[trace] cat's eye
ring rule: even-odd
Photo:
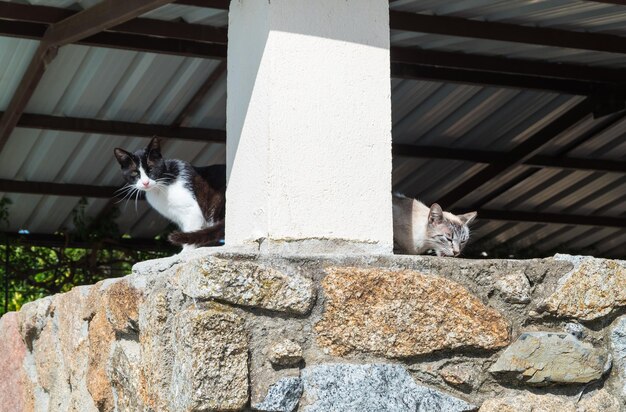
[[[138,175],[138,172],[134,171],[130,173],[130,176],[134,177]]]

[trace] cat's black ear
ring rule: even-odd
[[[442,222],[443,218],[443,211],[441,207],[441,206],[436,203],[434,203],[430,208],[429,215],[428,220],[429,218],[429,223],[434,224],[438,224]]]
[[[152,159],[159,159],[163,156],[161,156],[160,140],[157,136],[153,136],[151,140],[146,149],[148,156]]]
[[[116,158],[122,167],[127,167],[133,162],[132,157],[132,155],[128,152],[120,148],[115,148],[114,150],[114,154]]]
[[[477,217],[477,213],[475,210],[474,212],[470,212],[462,215],[458,215],[458,216],[462,223],[466,225],[470,225],[475,219]]]

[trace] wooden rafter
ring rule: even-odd
[[[391,47],[391,62],[396,63],[415,64],[496,73],[520,74],[553,79],[567,79],[601,83],[602,82],[624,83],[626,78],[626,69],[611,69],[560,63],[552,63],[510,58],[431,50],[424,50],[412,48]]]
[[[225,44],[227,43],[227,29],[207,25],[159,20],[146,18],[136,18],[108,28],[108,31],[161,37],[166,38]],[[29,23],[55,24],[80,12],[78,11],[55,7],[35,5],[27,5],[16,3],[9,3],[5,1],[0,1],[0,18]]]
[[[529,44],[615,53],[626,53],[626,42],[624,37],[609,34],[571,31],[567,30],[495,22],[472,20],[457,17],[428,15],[390,10],[390,29],[397,30],[484,39]]]
[[[190,6],[219,9],[224,10],[228,10],[229,6],[230,0],[177,0],[176,3],[178,4]]]
[[[535,76],[512,73],[501,73],[490,71],[471,70],[454,67],[436,66],[429,64],[405,64],[391,62],[391,75],[396,78],[437,81],[467,84],[488,85],[511,88],[543,90],[575,95],[593,95],[599,90],[605,90],[608,83],[603,83],[606,79],[599,79],[595,82],[543,76]],[[182,56],[215,59],[226,59],[226,45],[210,43],[133,34],[125,33],[103,32],[77,42],[77,44],[137,51],[170,54]],[[41,39],[47,25],[41,23],[17,22],[6,20],[0,20],[0,34],[4,35],[35,39]],[[558,64],[550,63],[555,65],[553,72],[558,70]]]
[[[24,113],[18,123],[18,127],[51,130],[110,135],[149,137],[156,135],[163,137],[206,142],[225,143],[227,134],[222,130],[202,128],[196,128],[117,121],[55,116]]]
[[[501,73],[432,66],[428,65],[391,63],[391,76],[399,79],[433,81],[462,84],[470,84],[482,86],[490,86],[519,89],[529,89],[554,92],[573,95],[590,95],[594,93],[595,86],[601,86],[600,83],[591,83],[582,81],[505,73]]]
[[[103,0],[95,5],[50,26],[45,35],[42,41],[50,47],[58,47],[66,44],[70,44],[126,22],[151,10],[161,6],[172,2],[172,0],[125,0],[121,2],[112,0]]]
[[[626,0],[589,0],[589,1],[601,3],[612,4],[626,6]]]
[[[404,157],[431,159],[441,159],[465,161],[476,163],[494,164],[507,155],[507,153],[490,151],[448,148],[444,147],[421,146],[401,144],[392,144],[394,156]],[[532,167],[564,169],[569,170],[584,170],[610,172],[622,173],[626,173],[626,162],[614,160],[598,159],[592,159],[569,157],[536,155],[522,162],[523,165]]]
[[[61,117],[46,115],[24,113],[18,123],[18,127],[92,134],[149,137],[156,135],[167,138],[214,143],[226,143],[226,134],[224,130],[138,123],[81,118]],[[393,144],[393,152],[395,156],[402,157],[433,159],[446,159],[491,164],[498,163],[508,153],[480,150],[457,149],[453,148],[402,144]],[[541,168],[553,168],[577,170],[591,170],[609,172],[626,173],[626,163],[619,161],[566,157],[567,152],[571,150],[567,144],[567,151],[561,155],[555,156],[536,155],[524,161],[522,165]],[[592,136],[626,117],[626,113],[622,112],[601,123],[604,127],[588,136]],[[186,118],[184,109],[178,118]],[[579,142],[576,146],[583,143]]]
[[[43,182],[21,181],[17,181],[5,179],[0,179],[0,192],[18,193],[76,197],[99,198],[110,198],[115,197],[115,192],[120,188],[111,186],[100,186],[76,184]]]
[[[221,60],[226,58],[226,46],[222,44],[159,37],[150,35],[140,35],[128,33],[108,32],[102,32],[76,42],[76,44],[90,46],[144,52],[149,52],[174,55],[186,57],[192,57]],[[5,20],[0,19],[0,35],[37,40],[41,40],[48,25],[41,23],[35,23]]]
[[[477,173],[446,193],[439,201],[444,207],[450,209],[459,201],[486,183],[507,171],[523,163],[538,153],[542,148],[564,132],[590,115],[593,109],[593,101],[589,98],[588,97],[567,111],[520,144],[496,163],[492,163]]]
[[[555,153],[554,157],[559,161],[566,157],[568,154],[581,145],[593,139],[597,136],[611,128],[622,121],[626,118],[626,112],[620,112],[607,117],[601,120],[586,132],[565,144]],[[510,180],[501,185],[497,188],[484,195],[473,203],[473,208],[480,208],[497,198],[519,184],[540,172],[543,169],[538,165],[524,171]]]
[[[482,209],[478,209],[478,216],[482,219],[515,222],[547,223],[558,224],[606,227],[626,228],[626,218],[602,216],[571,215],[559,213],[531,212],[523,211],[504,210]]]
[[[48,27],[42,38],[40,43],[6,110],[0,120],[0,152],[8,140],[27,104],[43,75],[47,66],[56,55],[58,47],[80,40],[136,17],[152,9],[171,2],[171,0],[127,0],[120,2],[113,0],[104,0],[90,8],[75,14]]]
[[[432,80],[546,90],[578,95],[596,95],[605,96],[618,91],[624,95],[626,70],[591,67],[579,65],[542,62],[489,56],[394,47],[391,51],[393,77]],[[226,58],[226,29],[176,22],[165,22],[147,19],[135,19],[107,31],[82,40],[78,44],[174,54],[185,56],[221,59]],[[0,34],[36,37],[41,36],[42,28],[31,22],[50,23],[72,11],[44,6],[26,6],[0,2],[0,17],[18,19],[25,22],[26,26],[17,26],[13,24],[0,24]],[[572,36],[591,35],[590,43],[598,43],[604,37],[593,37],[595,33],[572,32]],[[424,27],[436,26],[440,30],[461,30],[430,23]],[[625,44],[619,36],[611,36],[604,44],[611,44],[616,38],[620,40],[619,44]],[[538,38],[542,37],[541,28],[522,27],[526,30],[539,30]],[[425,16],[417,15],[419,19],[436,19],[440,16]],[[485,22],[469,21],[469,25],[488,24]],[[565,36],[571,32],[561,30],[558,34]],[[197,4],[211,3],[198,0]]]
[[[223,76],[226,71],[227,65],[225,61],[222,61],[212,72],[183,109],[181,111],[173,123],[174,126],[185,126],[188,118],[194,115],[201,105],[206,96],[218,80]]]

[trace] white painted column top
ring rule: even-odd
[[[229,15],[227,133],[228,188],[227,192],[226,245],[264,244],[269,250],[341,252],[350,251],[388,253],[392,252],[391,171],[391,119],[388,0],[232,0]]]

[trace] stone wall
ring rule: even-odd
[[[626,410],[626,276],[626,262],[560,255],[548,259],[476,261],[433,257],[380,256],[310,256],[286,257],[240,254],[221,249],[201,249],[186,255],[140,263],[129,276],[83,287],[25,305],[20,312],[6,314],[0,321],[0,411],[227,411],[250,410],[279,411],[512,411],[605,412]]]

